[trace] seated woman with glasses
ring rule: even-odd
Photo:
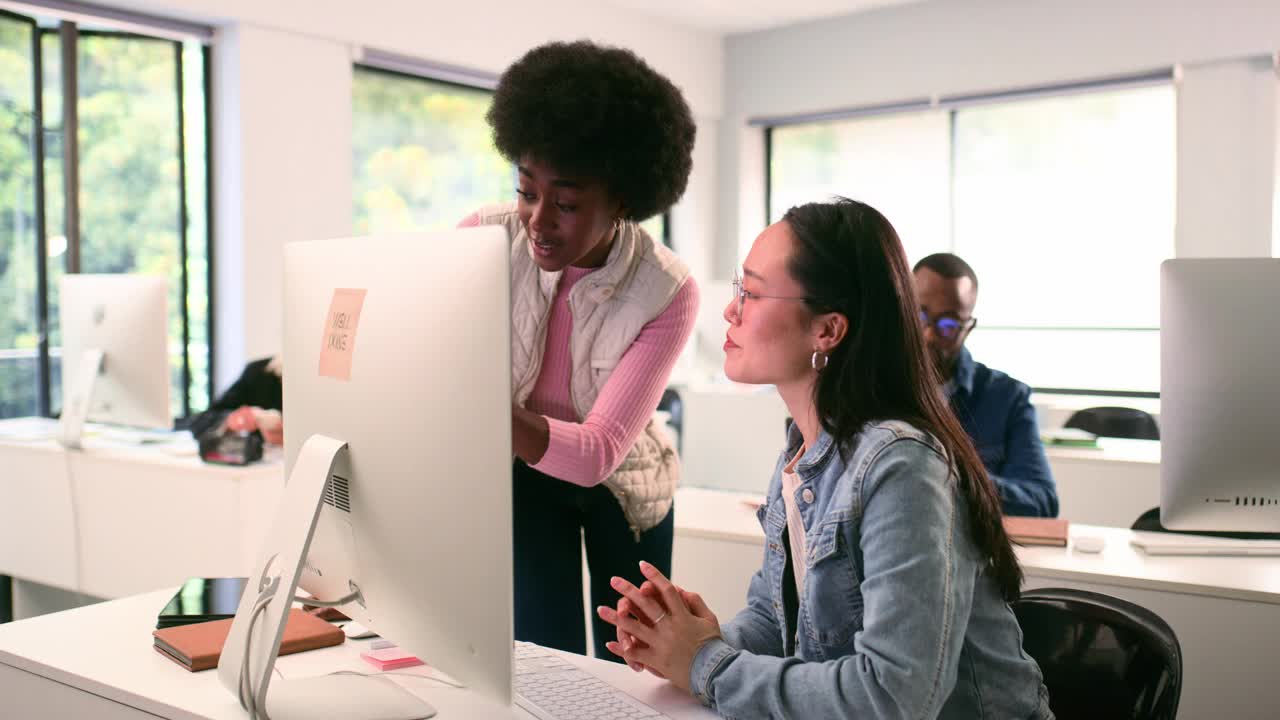
[[[950,253],[937,253],[923,258],[914,267],[915,294],[926,346],[953,410],[975,446],[988,473],[998,490],[1005,515],[1057,517],[1059,505],[1055,484],[1039,432],[1036,412],[1030,401],[1031,388],[1006,374],[975,361],[964,344],[977,321],[972,315],[977,302],[978,280],[972,268],[962,259]]]
[[[652,565],[641,565],[646,581],[639,587],[617,577],[613,582],[624,596],[616,608],[600,607],[597,614],[616,627],[617,640],[608,645],[635,669],[647,669],[696,696],[723,716],[737,718],[1052,718],[1039,666],[1022,650],[1021,635],[1009,602],[1018,596],[1022,573],[1001,522],[999,498],[972,446],[942,396],[921,336],[910,272],[896,232],[882,215],[866,204],[843,200],[794,208],[755,240],[727,308],[726,375],[737,382],[774,385],[794,419],[759,516],[766,538],[763,564],[751,580],[747,608],[722,626],[699,596],[674,585]]]

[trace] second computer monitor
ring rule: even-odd
[[[364,600],[343,606],[343,612],[503,705],[510,703],[512,650],[511,409],[509,331],[510,240],[502,227],[289,244],[285,251],[284,426],[287,468],[292,471],[307,439],[320,434],[347,443],[350,474],[333,478],[321,508],[300,586],[321,599],[338,599],[357,588]]]
[[[1161,268],[1161,523],[1172,530],[1280,532],[1280,375],[1276,360],[1280,355],[1280,259],[1258,258],[1254,259],[1184,259],[1164,261]]]
[[[167,282],[162,278],[133,274],[73,274],[60,279],[60,315],[62,342],[61,371],[64,415],[78,415],[90,421],[151,428],[170,428],[173,422],[169,396],[171,386],[167,342]]]

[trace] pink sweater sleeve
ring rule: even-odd
[[[551,435],[547,451],[534,468],[548,475],[585,487],[599,484],[615,471],[651,417],[666,386],[671,372],[694,327],[699,300],[699,291],[693,277],[689,276],[666,309],[646,325],[623,355],[584,421],[578,424],[547,417]]]

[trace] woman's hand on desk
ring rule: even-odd
[[[597,609],[599,616],[619,630],[619,641],[607,643],[608,649],[623,658],[634,669],[646,669],[657,676],[666,678],[682,690],[689,691],[689,676],[694,657],[705,642],[721,636],[719,622],[699,595],[679,589],[651,564],[642,561],[640,569],[648,580],[641,589],[619,577],[612,578],[611,585],[623,595],[617,610],[603,606]]]
[[[282,417],[279,412],[250,406],[242,406],[229,414],[224,422],[224,427],[228,430],[234,432],[251,432],[258,429],[266,442],[277,445],[283,445],[283,430]]]

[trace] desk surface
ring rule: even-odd
[[[1018,547],[1017,553],[1026,573],[1034,576],[1260,602],[1280,605],[1280,563],[1273,557],[1150,556],[1131,546],[1130,540],[1140,533],[1126,529],[1071,524],[1070,537],[1093,536],[1106,540],[1102,553],[1086,553],[1074,549],[1074,543],[1065,548],[1036,546]],[[762,496],[682,487],[676,494],[675,534],[683,536],[750,544],[761,544],[764,536],[750,503],[760,501]]]
[[[7,665],[160,717],[243,720],[246,716],[235,698],[220,684],[215,670],[190,674],[152,649],[151,633],[157,613],[175,591],[167,589],[0,626],[0,665]],[[715,714],[666,682],[615,663],[564,653],[565,658],[677,720],[713,718]],[[418,693],[439,710],[441,718],[532,717],[521,709],[489,706],[471,693],[426,680],[396,676],[391,679]],[[278,666],[283,677],[301,677],[348,669],[374,672],[358,655],[372,642],[366,640],[280,658]]]
[[[202,463],[189,434],[177,434],[166,443],[127,442],[100,435],[87,435],[84,450],[68,450],[46,436],[55,424],[52,420],[22,418],[0,422],[0,498],[0,574],[96,597],[123,597],[180,583],[189,576],[242,576],[251,568],[284,486],[282,451],[271,452],[265,461],[241,467]]]
[[[1111,438],[1098,438],[1098,447],[1094,448],[1045,444],[1046,453],[1051,461],[1117,462],[1159,465],[1160,457],[1160,441]]]
[[[262,461],[246,466],[228,466],[204,463],[199,457],[197,444],[188,432],[176,432],[167,438],[151,442],[128,441],[112,434],[112,430],[90,423],[82,440],[83,448],[71,452],[95,458],[118,459],[147,464],[157,464],[180,468],[220,471],[248,470],[259,474],[280,472],[283,464],[283,448],[272,446],[265,447]],[[56,433],[57,421],[45,418],[13,418],[0,421],[0,449],[58,453],[68,452],[51,433]]]

